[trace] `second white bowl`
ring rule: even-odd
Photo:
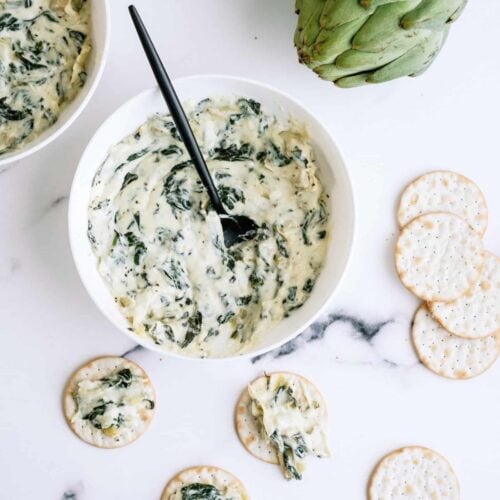
[[[92,48],[86,67],[88,76],[85,84],[75,98],[63,110],[58,118],[57,122],[40,134],[36,139],[13,151],[0,156],[0,167],[24,158],[46,146],[62,134],[78,117],[91,99],[103,73],[109,45],[110,33],[109,7],[107,0],[90,0],[91,6],[91,26]]]

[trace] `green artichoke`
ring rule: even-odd
[[[450,24],[458,18],[468,0],[296,0],[296,10],[299,16],[295,39],[300,61],[316,72],[321,78],[332,81],[340,87],[353,87],[369,83],[378,83],[404,76],[417,76],[427,69],[439,52],[446,39]]]

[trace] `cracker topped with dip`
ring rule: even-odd
[[[211,466],[199,466],[186,469],[182,471],[170,480],[166,486],[160,500],[249,500],[249,496],[240,480],[231,473],[217,467]]]
[[[237,404],[235,422],[237,433],[244,447],[257,458],[266,462],[279,465],[286,479],[301,479],[306,466],[307,459],[311,457],[325,458],[330,456],[327,435],[327,413],[326,404],[319,390],[310,382],[299,375],[281,372],[263,376],[248,385]]]
[[[151,381],[142,368],[129,360],[119,357],[101,357],[90,362],[78,369],[71,378],[64,392],[64,413],[70,427],[81,439],[94,446],[105,448],[114,448],[127,445],[139,438],[147,429],[154,415],[156,404],[156,397]]]

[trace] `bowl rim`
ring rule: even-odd
[[[48,134],[46,138],[40,142],[32,145],[28,142],[25,148],[21,148],[19,151],[15,150],[8,154],[4,158],[0,157],[0,167],[4,167],[18,161],[26,158],[44,148],[61,136],[77,119],[87,106],[94,94],[99,84],[106,65],[110,44],[111,30],[110,9],[108,0],[93,0],[98,2],[102,1],[104,12],[104,42],[99,60],[96,69],[87,89],[84,97],[78,106],[69,114],[64,122],[58,127],[56,122],[45,130],[49,131],[53,128],[55,129]]]
[[[352,204],[352,220],[350,238],[346,245],[347,249],[344,265],[340,273],[335,287],[326,295],[321,304],[307,320],[301,324],[299,329],[268,346],[244,353],[221,357],[198,357],[183,355],[177,352],[163,349],[149,344],[130,331],[117,325],[108,315],[104,307],[95,299],[94,294],[83,278],[83,272],[74,239],[75,231],[73,221],[76,210],[74,192],[80,189],[77,183],[87,151],[92,145],[108,121],[114,115],[134,101],[159,91],[157,86],[150,87],[129,98],[108,115],[95,131],[82,154],[74,175],[70,192],[68,208],[68,232],[71,254],[81,282],[93,302],[109,323],[132,340],[137,345],[147,350],[173,358],[195,362],[228,362],[259,357],[273,351],[296,338],[308,329],[325,311],[339,291],[352,261],[352,256],[357,234],[357,204],[351,175],[343,152],[330,132],[324,125],[302,102],[285,92],[271,85],[249,78],[225,74],[209,73],[184,76],[173,79],[174,86],[182,82],[200,79],[207,79],[231,81],[257,86],[276,94],[292,102],[303,110],[326,134],[336,149],[339,157],[341,158],[348,194]]]

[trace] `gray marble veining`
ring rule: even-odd
[[[30,227],[34,226],[42,221],[47,216],[55,210],[66,205],[68,201],[69,197],[68,195],[60,195],[53,199],[47,204],[41,208],[37,215],[26,227]]]
[[[347,323],[351,325],[356,335],[370,344],[374,338],[386,325],[390,324],[394,320],[387,320],[380,322],[371,323],[357,317],[343,313],[332,313],[327,316],[325,320],[313,323],[310,327],[297,337],[278,348],[268,353],[252,358],[252,363],[256,363],[264,358],[278,358],[292,354],[306,344],[312,342],[318,341],[323,339],[329,327],[339,322],[343,323]]]
[[[388,319],[381,321],[368,321],[358,316],[341,312],[336,312],[328,314],[324,320],[315,322],[297,337],[274,350],[264,354],[251,358],[251,364],[257,364],[261,361],[281,358],[302,351],[306,345],[317,342],[326,341],[326,337],[334,339],[335,335],[345,335],[348,339],[348,343],[353,345],[359,341],[367,346],[371,355],[363,359],[351,359],[348,352],[342,351],[342,355],[336,357],[336,363],[362,365],[378,363],[388,368],[410,368],[419,364],[413,357],[401,360],[391,354],[386,347],[375,345],[377,340],[383,332],[387,332],[387,337],[391,333],[387,330],[390,325],[395,325],[400,332],[402,328],[407,331],[408,325],[396,325],[395,319]],[[143,346],[137,344],[123,353],[120,357],[126,357],[145,350]],[[348,333],[337,330],[341,325],[346,326]]]
[[[4,266],[0,265],[0,280],[9,278],[18,271],[21,267],[21,262],[18,258],[14,257],[9,257],[6,261]]]
[[[122,354],[121,353],[120,357],[124,358],[129,356],[130,355],[143,350],[146,349],[141,345],[138,344],[133,347],[129,349]]]

